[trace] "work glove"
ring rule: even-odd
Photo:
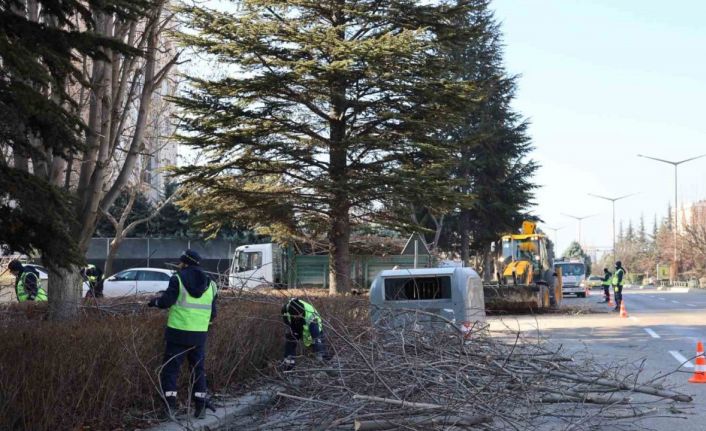
[[[159,298],[155,297],[151,299],[150,300],[147,305],[149,306],[147,307],[157,307],[157,303],[158,299]]]

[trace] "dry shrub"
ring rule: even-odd
[[[0,429],[62,430],[71,429],[108,429],[143,426],[150,421],[159,405],[158,392],[158,373],[164,344],[163,335],[167,313],[134,305],[129,314],[109,315],[110,309],[120,309],[119,304],[103,301],[100,309],[89,310],[76,322],[51,322],[43,320],[46,308],[40,304],[17,304],[0,308],[0,417]],[[272,372],[270,365],[281,358],[284,327],[279,312],[284,299],[281,295],[246,294],[230,296],[224,292],[220,300],[219,315],[209,334],[206,369],[211,392],[237,392],[246,383],[253,383],[260,374]],[[340,327],[347,320],[367,321],[367,302],[359,298],[311,298],[325,319]],[[179,394],[182,401],[187,399],[188,373],[183,368]]]

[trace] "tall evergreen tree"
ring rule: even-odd
[[[72,226],[74,197],[56,184],[67,182],[70,176],[63,177],[63,172],[50,160],[54,156],[65,156],[82,148],[81,136],[84,126],[76,103],[68,93],[69,83],[76,86],[87,85],[80,67],[79,56],[107,59],[100,49],[107,47],[120,48],[120,44],[109,38],[102,37],[93,32],[94,26],[91,10],[126,9],[115,7],[123,0],[91,1],[67,0],[0,0],[0,150],[0,232],[0,243],[12,250],[28,253],[38,249],[52,265],[62,266],[83,261],[75,240],[67,226]]]
[[[527,122],[511,108],[511,104],[515,96],[517,78],[506,73],[503,63],[502,34],[487,0],[474,2],[475,8],[456,25],[473,30],[474,38],[463,44],[449,46],[443,52],[451,62],[459,66],[458,70],[450,70],[449,78],[474,83],[477,97],[465,104],[461,113],[463,120],[460,124],[441,131],[449,150],[450,169],[440,175],[450,175],[454,182],[455,197],[446,213],[439,207],[427,207],[423,213],[437,212],[432,221],[443,218],[444,222],[440,233],[437,228],[436,236],[442,249],[459,253],[463,261],[467,263],[471,253],[483,255],[502,233],[516,230],[523,219],[530,218],[525,212],[531,204],[535,187],[532,178],[538,166],[526,157],[532,148],[527,132]],[[419,198],[414,208],[424,207],[425,202]]]
[[[636,240],[635,233],[633,226],[632,221],[633,220],[629,220],[627,230],[625,234],[625,241],[628,243],[632,243]]]
[[[323,233],[327,236],[330,260],[329,283],[331,293],[346,292],[350,285],[349,237],[353,223],[386,217],[385,204],[421,194],[437,200],[448,188],[447,179],[428,175],[445,153],[438,131],[444,124],[454,124],[459,106],[472,94],[467,83],[444,78],[454,66],[437,55],[442,44],[461,43],[471,37],[453,24],[469,12],[467,3],[347,0],[282,2],[273,0],[244,0],[238,11],[226,12],[195,6],[181,10],[192,30],[182,35],[183,41],[198,52],[212,55],[229,70],[223,77],[191,78],[192,90],[177,101],[185,113],[183,142],[203,151],[205,163],[176,170],[196,192],[183,203],[203,216],[205,228],[216,229],[233,220],[271,233],[314,236]]]
[[[639,230],[638,228],[637,240],[642,248],[645,246],[647,242],[647,237],[644,216],[643,212],[640,217]]]

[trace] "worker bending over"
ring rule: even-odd
[[[33,301],[47,301],[47,294],[41,286],[38,273],[33,268],[23,266],[19,260],[12,260],[8,266],[9,271],[15,276],[15,290],[18,302]]]
[[[323,329],[322,320],[319,314],[313,306],[309,303],[297,298],[292,298],[283,306],[281,311],[284,322],[287,326],[287,330],[285,334],[284,362],[283,363],[285,370],[291,370],[295,365],[295,359],[298,342],[302,341],[305,347],[313,347],[317,360],[322,361],[327,357],[323,340]]]

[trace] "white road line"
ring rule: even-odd
[[[656,338],[657,339],[661,338],[655,331],[650,328],[643,328],[652,338]]]
[[[686,304],[687,306],[692,307],[697,307],[697,305],[691,304]]]
[[[679,301],[672,300],[671,302],[675,304],[679,304]]]
[[[639,321],[639,318],[638,318],[634,316],[629,316],[628,318],[635,321]]]
[[[694,365],[682,355],[677,351],[669,351],[670,354],[685,368],[694,368]]]
[[[660,297],[658,297],[659,300],[666,301],[666,298]]]

